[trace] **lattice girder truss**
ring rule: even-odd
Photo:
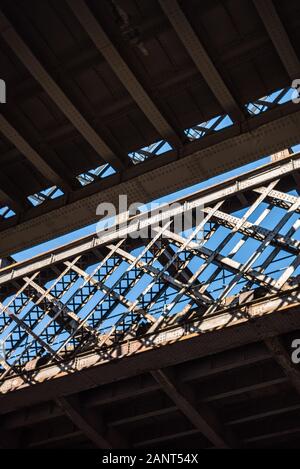
[[[297,186],[300,156],[295,154],[286,159],[275,162],[243,175],[179,200],[179,204],[151,214],[143,214],[131,217],[111,229],[73,242],[18,264],[10,259],[11,264],[0,270],[0,336],[1,352],[0,361],[1,381],[16,374],[29,381],[33,370],[50,363],[67,363],[70,359],[91,349],[102,353],[121,342],[135,338],[141,338],[174,324],[189,320],[194,317],[203,318],[218,314],[226,307],[250,301],[246,293],[251,291],[264,297],[279,293],[298,281],[300,259],[299,252],[300,246],[299,227],[300,199]],[[175,230],[175,218],[190,212],[192,223],[188,230]],[[144,232],[146,227],[153,229],[148,238],[130,237],[139,229]],[[200,221],[195,215],[197,210],[202,214]]]

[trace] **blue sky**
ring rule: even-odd
[[[254,162],[235,169],[206,180],[202,182],[178,191],[169,194],[152,202],[163,203],[171,202],[177,198],[182,197],[198,190],[203,189],[217,183],[219,183],[229,178],[242,174],[242,173],[258,167],[270,161],[270,155],[262,155],[261,159]],[[64,244],[71,242],[78,238],[86,236],[95,232],[97,223],[82,228],[17,253],[13,253],[13,257],[16,261],[20,261],[38,254],[44,251],[50,250]],[[215,131],[219,131],[233,124],[229,116],[217,116],[209,121],[201,124],[201,126],[205,125],[206,128],[211,128],[216,121],[220,120],[219,124],[216,126]],[[155,154],[162,154],[170,149],[169,144],[160,145],[159,141],[142,150],[149,150],[154,148]],[[282,97],[278,103],[280,105],[290,100],[294,89],[289,89]],[[265,97],[263,101],[272,102],[283,90],[277,90],[269,96]],[[186,129],[185,133],[193,136],[193,138],[201,138],[205,135],[196,135],[195,131],[190,129]],[[256,114],[267,111],[267,106],[260,105],[255,111]],[[112,174],[111,168],[104,169],[105,176]],[[300,151],[300,144],[292,148],[294,152]],[[149,205],[145,204],[140,210],[146,210]],[[93,174],[97,171],[92,169],[89,173]],[[134,152],[128,155],[134,158]],[[56,194],[62,195],[61,191]]]
[[[59,290],[64,294],[60,299],[72,309],[82,319],[91,314],[90,320],[92,325],[96,324],[102,310],[105,312],[110,306],[110,299],[106,298],[102,291],[97,291],[87,303],[81,306],[82,300],[80,290],[82,279],[78,278],[68,291],[64,284],[60,282],[52,293],[55,297],[59,297]],[[161,203],[171,202],[178,198],[207,187],[256,168],[270,161],[270,155],[262,155],[262,158],[257,161],[228,172],[219,175],[202,182],[160,198],[155,201]],[[78,238],[94,233],[96,228],[96,223],[18,253],[12,256],[18,261],[34,256],[44,251],[53,249],[60,245],[73,241]],[[46,316],[42,318],[42,314],[34,304],[30,302],[22,312],[22,318],[31,324],[32,318],[41,315],[41,319],[35,327],[35,332],[47,341],[47,333],[52,334],[50,318]],[[277,279],[291,262],[293,256],[281,250],[264,272]],[[218,274],[207,291],[216,299],[235,274],[223,271]],[[126,295],[127,300],[135,301],[148,284],[152,283],[152,278],[144,272],[137,280]],[[153,306],[150,311],[153,316],[159,316],[162,312],[164,307],[172,301],[178,292],[169,286],[166,291]],[[242,263],[257,249],[260,243],[254,239],[248,238],[238,252],[233,257],[235,261]],[[109,316],[101,325],[101,332],[107,331],[127,309],[124,305],[118,304]],[[0,336],[0,340],[6,340],[7,351],[18,339],[19,333],[13,322]],[[270,213],[263,221],[262,227],[270,229],[274,227],[283,214],[283,209],[273,206]],[[213,251],[227,235],[229,231],[227,228],[220,226],[214,235],[204,245]],[[109,288],[118,281],[129,266],[123,260],[105,283]],[[236,233],[221,251],[222,255],[227,256],[242,237],[241,233]],[[219,268],[212,262],[201,275],[201,282],[206,282]],[[255,269],[263,263],[275,247],[267,246],[253,265]],[[189,264],[189,269],[194,273],[205,261],[194,255]],[[172,310],[172,314],[181,310],[191,299],[186,295],[184,295]],[[267,203],[261,203],[248,220],[254,223],[266,207]],[[285,234],[300,216],[294,213],[279,233]],[[63,332],[55,341],[53,347],[56,351],[68,336],[67,332]],[[238,293],[248,281],[242,278],[230,294]],[[151,291],[138,301],[141,306],[151,300]],[[14,352],[14,360],[27,347],[26,342]],[[229,119],[225,118],[220,125],[220,129],[232,124]],[[144,248],[140,247],[135,249],[131,254],[138,256]],[[34,341],[29,343],[33,357],[36,353]],[[245,208],[233,214],[241,218],[247,209]],[[87,267],[87,274],[92,273],[96,266],[95,265]],[[292,237],[300,241],[299,230]],[[99,271],[95,275],[95,279],[101,281],[101,275]],[[157,260],[153,263],[153,267],[162,268]],[[300,144],[291,149],[295,152],[300,151]],[[125,320],[129,323],[132,319],[128,313]],[[154,292],[160,288],[158,283],[153,288]],[[294,275],[300,274],[300,268],[294,271]],[[186,253],[182,253],[178,256],[183,259]],[[162,145],[161,152],[168,149]],[[176,247],[171,244],[172,250],[177,251]],[[118,262],[117,257],[110,262]],[[71,281],[67,275],[65,281]],[[295,190],[289,193],[296,195]],[[10,299],[5,300],[5,305]],[[21,300],[15,299],[16,303]],[[143,206],[145,210],[148,205]],[[44,286],[49,287],[50,283]]]
[[[270,156],[266,156],[256,161],[233,170],[219,175],[189,187],[169,194],[154,201],[155,202],[162,203],[171,202],[177,198],[187,195],[194,191],[206,188],[214,184],[219,183],[225,180],[256,168],[270,161]],[[78,238],[86,236],[95,232],[97,223],[93,224],[71,232],[67,234],[33,247],[17,253],[13,255],[15,260],[20,261],[33,256],[41,252],[52,249],[60,245],[73,241]],[[292,148],[295,151],[300,151],[300,144]],[[142,208],[146,209],[147,205]]]

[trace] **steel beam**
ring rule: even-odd
[[[300,242],[297,240],[288,237],[280,234],[275,235],[270,244],[273,245],[292,254],[298,254],[300,247]],[[268,229],[255,224],[248,221],[246,221],[243,226],[239,227],[237,231],[242,233],[248,237],[252,237],[255,239],[262,240],[271,234],[271,230]],[[237,225],[240,219],[239,218],[221,211],[216,211],[213,216],[212,219],[218,223],[229,228],[234,229]],[[204,208],[204,213],[209,212],[212,208]],[[300,213],[300,208],[296,211]],[[270,193],[268,197],[272,195]]]
[[[300,207],[300,198],[276,191],[276,187],[287,181],[287,191],[291,188],[294,172],[299,170],[300,156],[295,154],[291,159],[272,163],[234,179],[179,200],[179,204],[159,208],[153,213],[130,216],[126,213],[117,217],[115,227],[96,236],[90,236],[23,262],[10,264],[0,270],[0,282],[3,288],[1,311],[1,333],[5,338],[6,356],[1,365],[3,386],[16,374],[15,384],[20,377],[23,386],[36,381],[42,358],[44,366],[52,361],[59,377],[74,371],[82,353],[88,353],[96,347],[100,357],[85,361],[93,369],[95,359],[108,363],[118,357],[146,352],[169,336],[179,341],[191,332],[202,333],[219,319],[234,326],[249,321],[257,335],[261,331],[255,327],[256,321],[250,321],[257,313],[252,301],[269,300],[262,310],[270,313],[288,307],[297,307],[299,300],[298,282],[295,273],[300,261],[299,243],[293,238],[300,222],[296,220],[283,236],[279,233]],[[199,223],[194,216],[194,226],[186,237],[174,233],[170,230],[179,215],[190,213],[197,209],[206,212]],[[272,230],[260,228],[266,217],[272,213],[272,205],[262,206],[271,193],[271,199],[279,198],[283,208]],[[229,215],[240,208],[238,195],[245,193],[250,204],[239,218]],[[234,257],[253,234],[259,244],[255,247],[250,244],[242,262]],[[285,247],[285,267],[269,272],[273,260]],[[273,249],[261,263],[255,264],[258,257],[273,242]],[[191,277],[183,282],[177,279],[188,266],[192,266]],[[216,237],[213,250],[210,246],[211,236],[197,237],[204,230]],[[244,236],[230,249],[233,238],[239,231]],[[255,220],[248,221],[260,206],[264,209]],[[129,296],[144,275],[145,282],[141,282],[133,299]],[[136,240],[137,231],[141,231],[147,237]],[[165,248],[172,245],[173,255]],[[232,297],[228,296],[233,288],[236,292]],[[151,228],[151,234],[144,233],[146,228]],[[174,269],[174,276],[170,275],[170,268]],[[125,343],[131,344],[126,352]],[[68,361],[76,356],[75,363]],[[162,262],[163,253],[168,253]],[[91,343],[88,338],[97,339]],[[218,322],[218,330],[223,329]]]
[[[28,286],[33,288],[37,293],[37,299],[36,304],[38,304],[49,316],[54,318],[61,327],[69,333],[71,333],[80,326],[81,321],[77,314],[73,311],[69,309],[67,305],[60,301],[51,294],[50,291],[53,287],[53,283],[47,290],[39,285],[34,281],[25,276],[24,280],[28,282]],[[96,330],[90,327],[86,326],[82,326],[82,332],[86,338],[92,338],[95,344],[100,339],[99,335]],[[67,268],[75,270],[76,266],[70,262]],[[46,309],[43,305],[42,300],[46,299],[48,303]],[[66,275],[68,272],[66,269]],[[55,283],[58,281],[56,279]],[[63,276],[61,275],[59,278]]]
[[[79,404],[74,403],[74,399],[63,397],[57,398],[57,404],[62,408],[64,412],[68,417],[76,426],[79,430],[83,432],[86,437],[98,448],[103,449],[112,449],[112,444],[102,435],[101,431],[97,427],[102,428],[96,418],[93,418],[94,422],[91,424],[91,417],[87,416],[82,408],[80,408]]]
[[[176,276],[172,276],[164,272],[161,276],[162,281],[163,281],[177,290],[184,288],[186,284],[178,280],[177,280]],[[142,261],[138,261],[136,265],[146,273],[155,279],[160,273],[160,270],[157,268],[146,264]],[[117,248],[116,252],[125,260],[131,264],[132,264],[136,261],[136,257],[128,253],[121,248]],[[191,293],[187,293],[197,302],[200,299],[202,299],[204,303],[210,302],[209,296],[203,296]],[[113,248],[113,244],[108,247]]]
[[[115,428],[121,425],[124,425],[142,421],[150,418],[162,416],[177,411],[177,408],[175,405],[165,406],[162,408],[154,408],[151,410],[146,410],[142,412],[138,413],[134,410],[131,416],[128,415],[114,419],[108,422],[108,426]]]
[[[132,218],[128,218],[122,221],[129,223],[128,227],[123,228],[122,225],[117,224],[111,234],[104,232],[99,236],[91,235],[76,241],[37,256],[36,258],[17,263],[0,270],[0,285],[16,279],[60,262],[67,261],[70,257],[85,253],[91,250],[102,247],[116,239],[125,237],[139,228],[143,229],[150,226],[154,223],[162,222],[170,217],[181,214],[186,210],[198,207],[209,206],[213,203],[223,199],[227,200],[245,190],[252,190],[261,194],[265,189],[258,187],[283,175],[292,174],[300,168],[300,155],[294,155],[290,161],[282,161],[278,166],[278,163],[272,163],[265,166],[261,169],[258,169],[226,181],[214,187],[213,191],[209,188],[192,194],[191,196],[179,198],[174,201],[182,204],[181,208],[171,209],[160,214],[155,212],[149,217],[145,218],[144,214]],[[294,196],[277,191],[270,191],[267,195],[267,201],[278,199],[287,202],[287,206],[296,203],[298,199]],[[298,247],[298,243],[293,243],[294,247]],[[273,240],[281,239],[279,236]],[[127,253],[130,259],[133,257]],[[188,205],[184,205],[185,200]]]
[[[63,390],[63,381],[70,382],[74,374],[68,372],[68,367],[74,371],[85,369],[84,373],[92,376],[100,382],[105,382],[109,375],[98,374],[99,366],[107,367],[110,363],[115,373],[120,366],[124,366],[126,361],[126,372],[128,376],[130,366],[128,362],[134,360],[134,371],[140,358],[143,363],[143,370],[153,370],[154,361],[154,354],[160,356],[159,361],[161,365],[167,366],[176,363],[176,355],[172,361],[168,353],[167,360],[163,361],[163,350],[168,348],[161,345],[171,345],[174,351],[180,348],[181,352],[180,360],[187,361],[193,359],[191,346],[187,347],[189,338],[192,345],[196,340],[198,344],[196,353],[198,357],[206,355],[212,350],[216,350],[216,345],[213,339],[215,336],[218,343],[218,350],[232,348],[232,341],[234,336],[236,346],[245,343],[257,340],[257,330],[253,326],[253,321],[249,322],[249,317],[265,322],[261,331],[261,339],[274,335],[274,330],[280,329],[282,333],[288,332],[297,326],[298,313],[292,314],[297,310],[300,299],[300,293],[292,289],[279,296],[262,300],[245,308],[245,306],[235,307],[233,311],[229,310],[218,315],[200,320],[196,319],[188,327],[194,332],[187,332],[185,327],[179,326],[173,326],[167,334],[163,331],[156,332],[143,340],[131,339],[129,349],[128,343],[120,344],[117,348],[111,347],[110,352],[103,355],[93,352],[82,357],[77,357],[76,363],[71,362],[69,367],[67,361],[62,368],[57,364],[53,364],[44,369],[34,371],[32,377],[36,383],[43,383],[46,388],[46,383],[58,378],[65,378],[61,381]],[[0,404],[0,413],[2,404],[8,406],[9,391],[23,388],[23,392],[27,389],[34,395],[33,389],[20,378],[12,377],[4,381],[0,387],[0,393],[3,394]],[[161,346],[155,352],[152,347],[157,344]],[[124,358],[118,361],[119,367],[113,358]],[[44,394],[43,399],[49,398],[49,394]],[[88,388],[87,383],[78,383]],[[38,385],[32,387],[38,389]],[[58,392],[57,386],[54,392]],[[244,333],[240,334],[243,328]],[[149,363],[146,357],[149,356]],[[287,379],[284,377],[279,380]]]
[[[63,180],[60,175],[56,173],[52,167],[46,162],[22,136],[8,121],[3,115],[0,115],[0,131],[26,158],[47,180],[53,184],[63,188],[65,187],[69,188],[67,181]]]
[[[213,357],[206,357],[186,365],[180,373],[178,377],[180,381],[186,384],[194,380],[212,377],[220,373],[227,371],[240,369],[256,363],[262,363],[266,360],[270,359],[271,355],[269,351],[260,344],[250,344],[242,349],[226,351]],[[141,385],[139,378],[132,377],[129,385],[122,384],[120,387],[113,383],[113,392],[109,392],[108,387],[92,391],[92,394],[80,395],[84,403],[87,408],[93,408],[124,400],[130,397],[135,398],[142,395],[146,395],[159,389],[159,385],[147,382]],[[2,428],[7,430],[16,429],[27,425],[32,425],[59,417],[63,414],[61,408],[57,405],[51,402],[32,407],[28,412],[21,410],[3,416],[1,421]],[[132,421],[139,421],[151,414],[158,414],[170,412],[176,408],[175,406],[168,407],[164,406],[161,410],[157,408],[150,410],[138,413],[135,407],[130,415],[128,407],[124,408],[123,416],[118,415],[117,419],[110,419],[109,426],[116,426]]]
[[[280,366],[287,377],[291,382],[299,395],[300,395],[300,373],[298,369],[294,366],[292,362],[291,357],[288,353],[279,337],[274,336],[265,340],[265,343],[273,357]]]
[[[4,206],[6,205],[13,209],[17,213],[21,212],[30,205],[26,201],[23,195],[13,183],[6,177],[2,174],[0,174],[0,206]]]
[[[276,416],[295,411],[300,410],[300,403],[299,398],[295,398],[294,395],[285,395],[279,394],[279,396],[269,397],[262,399],[256,398],[247,403],[244,410],[243,406],[235,405],[234,404],[223,412],[223,417],[225,420],[225,425],[232,426],[248,423],[265,418]]]
[[[266,433],[268,434],[259,435],[252,437],[245,438],[244,442],[249,443],[254,443],[261,442],[265,440],[270,440],[275,438],[285,437],[288,435],[294,434],[296,433],[300,433],[300,426],[299,426],[285,430],[274,432]]]
[[[261,381],[257,380],[258,381],[242,386],[243,385],[238,386],[234,389],[224,391],[220,390],[214,390],[214,392],[210,392],[210,395],[204,398],[203,402],[208,404],[215,401],[231,398],[245,393],[249,393],[261,390],[268,388],[271,388],[278,385],[287,384],[289,380],[284,376],[279,376],[277,377],[265,379]]]
[[[66,421],[55,427],[55,422],[49,422],[47,426],[42,428],[38,428],[28,429],[23,438],[23,447],[31,449],[34,448],[38,449],[40,447],[52,445],[58,443],[68,443],[71,439],[75,438],[82,437],[83,434],[81,430],[77,430],[74,426],[71,421]]]
[[[67,0],[68,5],[101,54],[102,54],[110,66],[142,111],[146,116],[153,126],[164,139],[180,145],[179,139],[170,125],[144,89],[126,63],[94,16],[89,8],[83,0]]]
[[[244,118],[243,113],[212,61],[190,24],[180,7],[177,0],[159,0],[160,5],[182,42],[191,58],[211,89],[213,93],[226,113],[230,115],[235,120],[243,120]]]
[[[0,11],[0,34],[8,45],[29,71],[40,84],[46,92],[79,132],[101,157],[105,161],[118,170],[125,168],[122,162],[99,136],[93,128],[82,115],[46,70],[11,24],[2,11]],[[28,148],[25,152],[28,153]]]
[[[300,199],[299,197],[289,194],[287,194],[281,191],[277,190],[272,190],[267,194],[267,198],[266,196],[268,202],[275,206],[288,208],[289,207],[297,203]],[[254,192],[260,193],[261,195],[262,191],[263,193],[264,187],[261,187],[254,189]],[[298,207],[295,211],[296,213],[300,213],[300,208]]]
[[[199,182],[204,179],[214,175],[220,171],[228,170],[259,158],[262,154],[271,153],[279,149],[299,142],[300,114],[296,105],[281,106],[280,115],[287,108],[294,111],[291,115],[287,115],[272,122],[265,123],[273,114],[273,110],[255,117],[249,122],[250,128],[244,133],[240,127],[234,126],[205,139],[187,145],[183,158],[178,160],[173,152],[160,156],[124,172],[122,184],[117,174],[97,183],[90,185],[71,194],[68,199],[62,197],[44,204],[22,217],[22,223],[18,225],[18,231],[14,227],[17,220],[11,219],[3,225],[0,235],[1,245],[0,256],[5,256],[29,246],[63,234],[66,232],[98,221],[96,210],[99,203],[109,200],[118,207],[118,194],[123,193],[128,194],[128,204],[138,201],[145,202],[174,191],[174,187],[179,189]],[[49,216],[47,212],[51,206],[51,223],[48,223]],[[163,185],[158,181],[164,180]],[[262,125],[258,129],[259,121]]]
[[[295,79],[300,77],[300,62],[295,50],[291,43],[290,39],[278,14],[272,0],[253,0],[255,6],[267,31],[282,62],[291,80]]]
[[[177,432],[173,431],[169,434],[151,438],[139,442],[134,444],[135,449],[136,448],[149,448],[149,446],[154,446],[160,443],[164,443],[168,442],[169,445],[171,441],[173,441],[172,445],[176,445],[176,444],[173,440],[190,436],[201,433],[197,429],[193,429],[191,430],[185,430],[179,431]]]
[[[104,282],[97,282],[93,277],[89,278],[88,274],[86,274],[83,270],[76,266],[73,266],[73,270],[77,272],[92,285],[96,287],[96,289],[104,292],[106,296],[108,295],[121,304],[127,308],[132,308],[133,312],[137,314],[140,314],[147,318],[150,322],[154,322],[153,317],[142,309],[133,306],[133,302],[126,299],[126,297],[115,292],[110,288],[105,285]],[[69,265],[68,261],[66,264]]]
[[[230,271],[237,274],[241,272],[241,269],[243,264],[233,260],[228,257],[218,254],[214,251],[205,247],[201,247],[196,243],[192,241],[186,249],[193,251],[201,257],[208,261],[210,260],[215,263],[221,267]],[[270,277],[266,275],[262,274],[255,270],[252,269],[244,273],[244,277],[249,277],[253,282],[257,282],[263,285],[275,288],[276,282]],[[186,242],[186,238],[176,234],[168,231],[167,233],[170,238],[180,246],[182,246]],[[199,288],[200,292],[202,290]]]
[[[201,406],[201,410],[198,410],[187,395],[190,394],[190,389],[183,389],[183,386],[178,383],[178,381],[171,378],[168,373],[160,369],[151,372],[152,375],[164,391],[176,405],[178,408],[187,418],[215,447],[220,448],[238,447],[237,441],[231,444],[225,430],[210,409],[205,406]]]

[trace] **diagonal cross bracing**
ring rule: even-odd
[[[0,360],[1,380],[17,375],[28,380],[28,371],[47,363],[56,365],[90,350],[95,350],[110,360],[110,350],[129,340],[143,338],[178,323],[182,324],[192,316],[202,318],[222,315],[223,310],[235,304],[246,305],[254,295],[273,298],[294,287],[298,281],[300,260],[299,249],[299,215],[300,199],[295,193],[293,173],[298,171],[298,159],[291,164],[281,160],[277,166],[264,167],[248,177],[241,177],[178,201],[180,205],[167,207],[161,212],[131,217],[114,230],[87,237],[20,263],[13,263],[0,270],[0,343],[5,356]],[[192,211],[192,225],[188,231],[174,229],[176,217],[184,215],[188,211]],[[130,235],[148,227],[152,229],[145,238]],[[63,368],[65,373],[72,372],[72,367]],[[202,215],[200,220],[195,216],[198,209]]]

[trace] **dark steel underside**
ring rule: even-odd
[[[0,357],[0,448],[195,448],[296,448],[300,446],[300,369],[291,362],[291,343],[300,336],[299,242],[299,153],[188,197],[190,203],[204,202],[207,217],[205,246],[185,244],[185,238],[169,234],[164,240],[160,231],[156,241],[126,241],[122,249],[116,246],[118,239],[92,235],[20,263],[13,263],[12,253],[96,221],[96,206],[103,200],[117,204],[118,194],[127,194],[130,202],[145,202],[297,144],[300,140],[300,109],[294,102],[272,105],[268,111],[250,117],[245,105],[278,90],[290,87],[293,79],[300,78],[300,5],[298,0],[86,0],[0,0],[0,76],[7,84],[7,104],[0,104],[0,210],[6,206],[16,214],[0,221],[0,337],[6,348],[6,358]],[[204,137],[190,142],[185,131],[218,116],[229,116],[234,124],[220,131],[206,132]],[[173,149],[161,155],[146,155],[145,161],[135,165],[129,154],[160,140],[167,142]],[[83,186],[77,176],[108,164],[116,173]],[[64,194],[33,207],[28,197],[55,186]],[[150,293],[132,299],[132,291],[140,277],[154,283]],[[225,251],[235,235],[241,236],[236,245],[247,247],[246,258],[237,258],[234,246]],[[187,303],[181,311],[172,314],[172,300],[162,300],[166,291],[178,306],[183,291]],[[110,290],[106,282],[126,263],[126,270]],[[272,270],[280,254],[285,255],[285,266]],[[256,224],[251,217],[256,207],[264,209]],[[221,232],[217,245],[210,249],[209,240]],[[268,255],[260,264],[255,264],[257,253]],[[191,285],[196,264],[200,270]],[[142,262],[135,252],[143,248]],[[213,290],[214,280],[220,282],[219,289]],[[203,266],[210,274],[201,278]],[[264,225],[265,216],[273,219]],[[93,276],[90,267],[98,266]],[[284,231],[287,220],[292,224]]]
[[[274,314],[273,318],[258,320],[257,326],[261,328],[264,341],[257,341],[257,331],[255,326],[247,324],[234,326],[222,331],[213,330],[205,334],[170,345],[166,344],[138,355],[121,358],[81,371],[37,385],[30,389],[26,388],[3,396],[0,402],[1,420],[1,447],[50,448],[80,448],[111,447],[199,449],[215,447],[203,434],[203,430],[194,426],[180,409],[180,400],[177,406],[154,378],[155,369],[164,368],[164,374],[169,372],[175,382],[187,387],[193,396],[193,408],[201,413],[206,407],[217,416],[223,441],[234,439],[230,447],[263,448],[298,448],[300,444],[300,398],[294,384],[280,366],[266,345],[265,340],[279,330],[283,333],[279,339],[287,351],[292,340],[299,337],[299,306],[293,310]],[[74,415],[69,416],[66,404],[70,401],[79,409],[78,414],[101,424],[96,428],[109,444],[93,438],[81,422],[73,423]],[[125,353],[125,347],[118,352]]]
[[[298,153],[181,199],[179,205],[151,218],[131,217],[129,226],[117,225],[117,231],[86,237],[19,263],[10,263],[0,270],[0,338],[6,354],[0,360],[0,442],[3,447],[50,448],[166,448],[212,448],[298,447],[300,443],[300,366],[292,363],[293,341],[300,335],[299,244],[299,177],[300,157]],[[206,215],[200,224],[194,220],[193,229],[205,228],[203,241],[185,238],[165,229],[165,221],[200,205]],[[155,228],[158,237],[147,239],[132,239],[127,236],[145,223]],[[238,258],[242,246],[245,254]]]
[[[116,201],[119,193],[129,194],[129,200],[145,202],[292,145],[298,143],[300,130],[299,106],[289,103],[252,117],[246,112],[245,105],[278,89],[289,87],[300,72],[297,56],[300,42],[299,1],[273,1],[273,7],[281,22],[277,35],[281,40],[276,42],[276,21],[268,9],[267,20],[275,22],[267,27],[260,16],[267,4],[248,0],[176,2],[176,13],[187,19],[188,25],[173,26],[172,17],[175,1],[87,1],[83,12],[81,1],[12,1],[0,0],[0,72],[7,85],[7,105],[1,105],[0,180],[2,205],[9,205],[17,215],[0,222],[2,256],[96,221],[95,208],[102,200]],[[232,118],[233,126],[193,142],[188,140],[184,130],[217,116],[227,114]],[[133,164],[127,154],[161,139],[168,141],[174,149],[137,165]],[[116,174],[82,187],[77,176],[106,162],[115,167]],[[60,187],[65,194],[55,200],[49,200],[34,208],[26,198],[54,185]],[[89,21],[97,21],[94,30]],[[214,68],[206,65],[210,59]]]

